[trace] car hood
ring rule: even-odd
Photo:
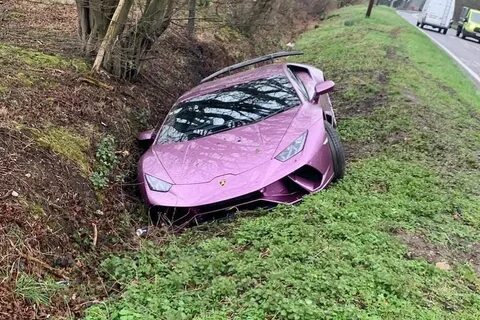
[[[278,147],[299,109],[296,107],[256,123],[240,127],[234,129],[189,141],[178,143],[155,145],[152,150],[165,169],[174,184],[193,184],[209,182],[217,177],[230,174],[237,175],[256,167],[275,157]]]

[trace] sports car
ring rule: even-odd
[[[138,139],[149,146],[139,161],[138,176],[141,193],[153,217],[163,217],[174,223],[198,221],[202,216],[246,208],[266,206],[277,204],[293,204],[299,201],[306,195],[323,189],[333,181],[343,177],[345,169],[345,156],[336,127],[336,122],[329,94],[334,88],[334,82],[325,79],[323,72],[312,66],[295,63],[273,63],[276,58],[303,54],[300,52],[280,52],[240,63],[223,69],[204,79],[201,84],[181,96],[172,108],[159,128],[140,133]],[[247,67],[251,69],[244,71],[238,70]]]

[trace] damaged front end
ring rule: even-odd
[[[223,201],[194,207],[175,207],[155,206],[151,207],[150,212],[152,220],[155,224],[165,224],[173,226],[180,227],[200,224],[204,222],[226,217],[241,210],[249,210],[262,208],[269,209],[278,204],[294,204],[301,200],[307,194],[321,190],[327,185],[330,179],[326,179],[318,170],[311,166],[305,165],[292,173],[256,191],[237,197]]]

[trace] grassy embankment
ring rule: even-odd
[[[479,163],[480,137],[480,96],[468,79],[451,60],[422,34],[389,9],[376,7],[371,20],[363,19],[365,8],[356,6],[341,10],[317,29],[303,35],[296,45],[307,53],[301,60],[319,67],[339,85],[333,96],[339,120],[339,129],[350,154],[348,170],[345,179],[321,193],[309,197],[299,206],[280,207],[269,213],[247,214],[236,222],[192,230],[179,237],[173,237],[161,246],[146,242],[138,252],[121,257],[112,257],[103,263],[103,269],[109,280],[121,284],[122,294],[88,309],[87,319],[317,319],[327,318],[344,319],[360,318],[405,319],[480,319],[480,170]]]

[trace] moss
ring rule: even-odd
[[[9,88],[8,87],[1,84],[0,85],[0,97],[7,94],[9,92]]]
[[[23,203],[23,205],[27,212],[31,214],[32,218],[35,220],[37,220],[41,218],[46,216],[46,214],[41,204],[34,202],[32,202],[25,200],[21,202]]]
[[[227,26],[223,26],[223,27],[219,29],[216,36],[222,40],[238,40],[244,38],[244,36],[237,30],[231,27]]]
[[[82,59],[71,59],[57,55],[46,54],[36,50],[26,49],[10,45],[0,44],[0,64],[5,64],[9,62],[19,63],[23,63],[33,67],[48,68],[73,68],[79,71],[88,71],[88,66]]]
[[[91,170],[87,154],[90,147],[90,142],[85,138],[62,127],[51,127],[44,130],[32,129],[32,132],[36,141],[43,147],[53,151],[68,160],[76,164],[82,173],[87,176],[90,174]]]
[[[18,80],[22,85],[27,86],[33,86],[35,82],[33,77],[29,76],[22,72],[20,72],[16,74],[17,81]]]
[[[58,80],[54,77],[45,77],[49,69],[64,70],[68,70],[75,72],[86,73],[89,69],[88,65],[81,59],[72,59],[58,55],[46,54],[36,50],[22,48],[4,44],[0,44],[0,68],[4,77],[0,77],[0,97],[7,95],[11,88],[26,87],[47,88],[54,89],[58,84]]]

